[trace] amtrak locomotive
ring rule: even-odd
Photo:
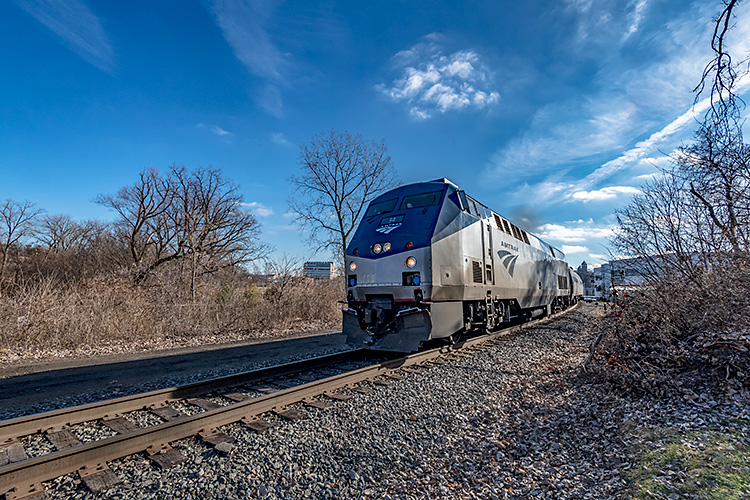
[[[478,328],[489,331],[501,324],[547,314],[575,303],[583,294],[583,282],[564,260],[564,253],[525,231],[472,198],[447,179],[401,186],[379,196],[369,206],[346,251],[347,308],[343,312],[343,330],[352,346],[406,352],[418,350],[426,341],[442,339],[453,343],[467,330]]]

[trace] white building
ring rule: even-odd
[[[322,279],[332,279],[334,272],[334,266],[333,262],[327,261],[309,261],[304,263],[303,268],[303,274],[305,278]]]

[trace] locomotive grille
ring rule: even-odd
[[[476,261],[472,261],[473,281],[475,283],[483,283],[483,272],[482,267],[480,263]]]

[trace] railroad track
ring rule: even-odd
[[[169,444],[178,440],[196,436],[221,453],[229,453],[235,445],[232,438],[221,432],[220,427],[239,421],[260,433],[272,426],[262,416],[272,413],[293,420],[303,416],[295,406],[302,404],[324,409],[336,400],[345,401],[352,397],[341,390],[366,392],[370,390],[363,383],[388,386],[404,376],[397,373],[431,365],[440,358],[463,355],[467,350],[518,332],[522,326],[516,326],[467,340],[454,346],[437,348],[393,359],[383,359],[384,354],[370,351],[353,351],[314,358],[178,387],[129,396],[0,422],[0,493],[7,500],[44,498],[43,482],[71,473],[77,472],[85,484],[94,492],[103,491],[119,483],[120,479],[107,467],[107,462],[145,451],[154,463],[162,467],[169,467],[184,460],[183,456]],[[83,444],[71,430],[73,425],[85,422],[96,422],[110,429],[111,436]],[[43,434],[56,451],[29,459],[22,445],[22,437]],[[140,428],[126,417],[128,413],[144,411],[158,417],[159,423]],[[183,409],[187,406],[198,412],[191,414]],[[551,318],[525,324],[535,325]]]

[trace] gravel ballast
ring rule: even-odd
[[[732,417],[748,418],[743,408],[696,401],[666,402],[635,397],[613,396],[580,372],[592,338],[583,326],[589,319],[593,306],[587,306],[556,321],[528,329],[500,343],[418,373],[408,373],[392,387],[375,387],[371,394],[352,393],[353,399],[323,410],[299,406],[306,418],[293,422],[270,416],[276,427],[259,435],[237,422],[221,429],[238,441],[232,453],[224,455],[195,438],[172,443],[188,460],[167,470],[159,469],[142,454],[111,462],[110,467],[124,482],[99,496],[89,492],[74,473],[46,484],[49,498],[264,498],[271,499],[322,498],[468,498],[487,499],[524,498],[598,499],[627,497],[626,471],[632,466],[630,455],[640,429],[664,425],[688,428],[710,421],[718,425]]]

